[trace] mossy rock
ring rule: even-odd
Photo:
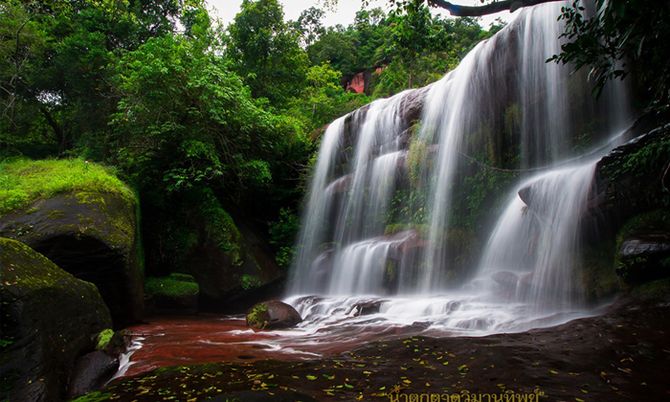
[[[631,284],[637,284],[664,278],[670,277],[670,214],[668,210],[662,209],[639,215],[632,218],[621,229],[617,238],[617,244],[616,271],[623,280]]]
[[[0,304],[1,308],[0,327],[0,338],[8,340],[2,347],[2,356],[0,360],[0,400],[23,401],[58,401],[64,397],[66,384],[77,357],[94,349],[96,335],[113,324],[109,311],[96,287],[92,284],[78,279],[61,269],[52,262],[26,245],[12,239],[0,238]]]
[[[189,211],[190,215],[183,225],[176,225],[179,229],[178,243],[175,248],[181,246],[179,264],[176,268],[191,273],[199,286],[199,308],[211,311],[233,311],[237,301],[263,286],[278,280],[285,274],[276,263],[272,252],[265,239],[243,220],[235,220],[223,207],[212,191],[204,191],[195,202],[195,210]]]
[[[273,300],[256,304],[247,312],[246,319],[247,326],[255,330],[267,330],[289,328],[293,327],[302,321],[300,314],[291,306],[281,301]]]
[[[596,187],[592,194],[599,194],[590,203],[598,206],[597,212],[601,215],[606,226],[614,226],[616,231],[624,223],[635,216],[658,209],[670,209],[670,175],[666,175],[667,163],[667,157],[670,153],[670,124],[667,125],[654,129],[630,142],[617,148],[599,161],[596,167]]]
[[[76,277],[95,284],[111,311],[115,326],[119,327],[141,320],[143,313],[142,257],[137,218],[138,202],[132,191],[103,167],[80,160],[46,161],[19,161],[0,163],[0,178],[6,185],[0,192],[0,235],[21,241],[46,256],[56,264]]]
[[[146,279],[145,286],[145,294],[147,298],[158,312],[167,311],[196,312],[198,306],[199,286],[192,275],[178,273],[174,273],[164,277],[150,277]]]

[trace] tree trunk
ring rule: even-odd
[[[456,5],[444,0],[428,0],[428,3],[433,6],[445,9],[453,16],[466,17],[475,17],[487,15],[503,11],[508,11],[513,12],[520,8],[524,7],[533,6],[539,4],[560,1],[564,0],[503,0],[480,6],[466,6]]]

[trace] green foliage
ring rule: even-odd
[[[105,349],[111,340],[114,335],[114,331],[109,328],[104,330],[99,333],[98,334],[96,338],[96,350],[101,350]]]
[[[25,207],[37,199],[48,198],[54,195],[67,192],[78,193],[84,192],[115,193],[130,201],[135,199],[133,192],[120,180],[116,177],[112,169],[80,159],[31,161],[26,159],[13,159],[0,162],[0,215],[5,214],[13,210]]]
[[[158,295],[170,297],[180,297],[197,295],[199,292],[199,287],[192,276],[184,274],[174,273],[164,277],[147,277],[145,283],[145,290],[148,295]]]
[[[500,197],[506,195],[509,187],[517,177],[516,173],[497,169],[473,162],[470,162],[470,168],[475,169],[474,173],[466,176],[463,181],[464,187],[463,193],[459,195],[465,202],[457,207],[453,215],[454,223],[472,229],[476,229],[478,224],[482,224],[481,219],[485,212],[493,208],[500,207],[500,204],[506,200]]]
[[[413,187],[417,187],[421,185],[422,176],[424,172],[424,167],[429,158],[428,152],[429,144],[422,138],[415,134],[414,138],[410,144],[407,156],[407,166],[410,183]]]
[[[254,96],[268,98],[274,105],[279,105],[298,94],[304,81],[308,65],[307,54],[299,47],[299,33],[295,31],[284,21],[282,8],[277,0],[243,0],[241,9],[228,29],[229,41],[226,51],[233,64],[234,69],[250,87]]]
[[[260,279],[257,276],[245,274],[241,276],[240,283],[242,289],[246,290],[250,290],[256,288],[258,288],[262,283]]]
[[[566,29],[562,36],[567,39],[559,55],[555,55],[552,59],[558,62],[573,64],[576,69],[587,67],[595,83],[595,90],[599,94],[608,80],[624,77],[632,72],[642,83],[644,90],[651,95],[649,105],[654,108],[667,108],[670,103],[670,66],[667,62],[667,53],[660,50],[666,48],[667,37],[670,36],[670,7],[666,4],[659,6],[659,2],[652,0],[595,0],[595,10],[590,15],[582,13],[585,8],[580,0],[574,0],[571,7],[563,7],[560,18],[566,22]]]
[[[70,402],[101,402],[108,401],[112,395],[112,394],[99,391],[94,391],[81,396],[74,399]]]
[[[252,307],[252,308],[247,314],[246,318],[247,324],[251,327],[259,329],[264,329],[268,324],[269,317],[268,314],[268,306],[263,303],[259,303]]]
[[[610,177],[620,177],[624,175],[630,175],[637,178],[643,178],[667,162],[667,158],[670,153],[670,138],[667,134],[645,146],[641,147],[635,151],[624,155],[623,158],[616,163],[609,165],[606,170],[606,174]]]
[[[288,209],[281,209],[278,220],[270,224],[269,232],[270,236],[270,242],[274,247],[276,251],[276,261],[280,267],[287,268],[290,264],[295,253],[294,246],[300,223],[298,214]]]
[[[242,237],[232,218],[222,207],[212,192],[206,190],[201,194],[200,205],[200,218],[204,224],[207,240],[212,241],[221,250],[229,255],[234,265],[241,265],[243,262],[242,247],[241,243]]]

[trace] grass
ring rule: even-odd
[[[130,188],[114,175],[113,171],[106,167],[80,159],[54,160],[44,160],[34,161],[26,159],[13,159],[0,162],[0,216],[15,210],[27,207],[33,202],[39,199],[52,197],[57,194],[69,192],[83,193],[91,192],[120,194],[125,199],[134,200],[134,194]]]
[[[173,297],[177,297],[197,295],[199,292],[199,286],[194,280],[192,276],[184,274],[174,273],[166,277],[150,277],[146,278],[145,286],[145,290],[147,294]]]

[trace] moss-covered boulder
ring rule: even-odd
[[[164,277],[147,277],[145,284],[145,292],[146,298],[149,302],[148,305],[152,308],[154,312],[169,312],[192,313],[196,312],[198,308],[199,285],[191,275],[178,273],[174,273]]]
[[[92,284],[78,279],[58,267],[45,257],[24,244],[10,239],[0,238],[0,352],[0,400],[21,401],[57,401],[64,398],[69,378],[77,357],[94,349],[96,335],[112,324],[109,311],[96,287]]]
[[[266,330],[290,328],[296,325],[302,321],[300,314],[291,306],[281,301],[273,300],[256,304],[247,312],[246,319],[247,326],[255,330]]]
[[[234,219],[223,206],[211,190],[192,191],[181,208],[177,209],[171,216],[161,215],[161,219],[153,218],[156,236],[148,240],[148,248],[151,264],[147,270],[156,276],[165,276],[171,271],[187,272],[193,276],[199,286],[199,310],[234,312],[236,307],[246,308],[259,300],[255,300],[246,306],[240,301],[266,285],[274,283],[282,278],[285,273],[276,263],[272,252],[265,240],[252,225],[246,223],[244,219]]]
[[[76,159],[36,161],[18,160],[0,163],[0,235],[21,241],[47,257],[57,265],[77,277],[96,285],[110,310],[116,326],[123,326],[141,319],[143,312],[142,257],[137,218],[138,206],[137,198],[129,188],[104,167]]]

